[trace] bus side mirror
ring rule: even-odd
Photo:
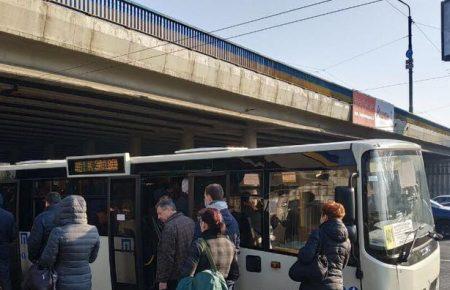
[[[353,187],[341,186],[339,186],[335,188],[335,201],[340,203],[344,206],[346,214],[344,218],[343,217],[343,221],[346,226],[350,226],[355,225],[356,218],[355,201],[355,191]]]

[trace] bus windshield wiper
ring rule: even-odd
[[[417,238],[417,234],[419,230],[423,229],[425,227],[424,224],[422,224],[412,231],[408,233],[408,237],[410,234],[414,234],[414,236],[410,247],[406,250],[406,245],[408,244],[404,244],[402,247],[402,250],[399,257],[398,262],[400,263],[407,262],[411,253],[412,249],[413,250],[415,242]]]

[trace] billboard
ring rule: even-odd
[[[353,91],[353,123],[364,126],[374,128],[391,132],[394,132],[394,106],[388,103],[357,91]]]
[[[442,59],[445,61],[450,61],[450,0],[446,0],[441,3],[441,19],[442,51]]]

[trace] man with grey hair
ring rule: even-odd
[[[159,290],[169,290],[176,289],[176,287],[180,278],[180,265],[184,262],[193,239],[195,225],[193,221],[182,213],[177,211],[174,203],[170,198],[162,197],[156,206],[157,214],[160,221],[164,223],[164,227],[161,234],[161,239],[158,245],[157,256],[157,270],[156,279],[159,284]]]

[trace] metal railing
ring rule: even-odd
[[[78,11],[124,26],[124,27],[136,30],[168,42],[174,43],[185,48],[199,52],[257,72],[272,77],[298,85],[304,86],[310,83],[323,88],[341,97],[348,98],[348,102],[352,97],[352,90],[324,80],[282,63],[266,57],[247,49],[198,29],[194,28],[137,4],[128,1],[120,0],[47,0]]]

